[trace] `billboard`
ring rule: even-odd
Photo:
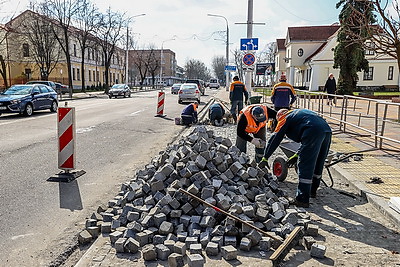
[[[257,63],[256,66],[256,75],[270,75],[275,73],[275,63]]]

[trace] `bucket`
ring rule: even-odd
[[[251,104],[260,104],[260,103],[262,96],[253,96],[249,98],[250,105]]]
[[[175,125],[181,125],[181,118],[180,117],[176,117],[175,120]]]

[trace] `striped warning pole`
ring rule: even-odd
[[[164,115],[164,106],[165,92],[161,91],[158,94],[158,99],[157,112],[156,116],[159,117],[164,117],[167,115]]]
[[[75,107],[67,107],[67,101],[64,107],[59,107],[58,110],[58,168],[67,171],[75,169]]]

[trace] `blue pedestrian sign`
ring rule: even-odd
[[[226,65],[225,67],[225,71],[236,71],[236,66]]]
[[[243,38],[245,39],[240,39],[240,50],[258,50],[258,38]]]
[[[243,58],[243,63],[248,66],[253,65],[255,62],[255,56],[253,54],[249,53],[247,54],[245,54]]]

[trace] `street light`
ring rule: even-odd
[[[229,28],[228,21],[225,17],[221,15],[211,14],[207,14],[208,16],[219,17],[224,19],[226,23],[226,33],[227,31],[226,40],[226,66],[230,65],[229,64]],[[229,89],[230,76],[228,71],[226,71],[226,91],[230,90]]]
[[[129,17],[127,21],[127,28],[126,45],[126,58],[125,75],[125,84],[128,84],[128,59],[129,41],[129,24],[130,20],[136,17],[143,16],[147,14],[142,13],[144,14],[140,14]]]
[[[163,80],[163,46],[165,42],[175,40],[175,38],[170,38],[172,39],[169,39],[162,41],[160,55],[160,78],[161,90],[162,92],[164,87]]]

